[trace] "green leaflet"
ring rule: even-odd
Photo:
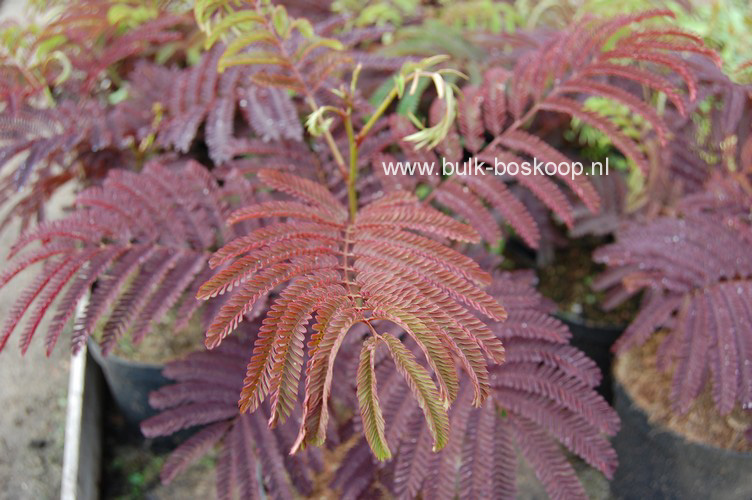
[[[392,457],[384,432],[384,420],[378,398],[376,377],[374,370],[374,355],[378,343],[374,336],[364,342],[360,355],[360,360],[357,372],[357,394],[365,436],[370,447],[376,457],[380,460],[388,460]]]
[[[446,445],[449,437],[449,425],[447,412],[442,403],[437,390],[429,374],[416,360],[412,353],[396,338],[388,334],[383,334],[382,338],[388,347],[399,372],[402,374],[424,414],[428,428],[434,440],[433,451],[439,451]]]

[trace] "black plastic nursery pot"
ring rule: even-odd
[[[153,391],[160,388],[170,381],[161,374],[165,365],[132,361],[113,355],[104,356],[96,342],[89,340],[88,348],[94,359],[101,368],[113,399],[128,424],[135,427],[142,421],[158,413],[149,404],[149,394]]]
[[[557,317],[568,326],[572,334],[571,344],[582,351],[597,364],[602,374],[602,379],[597,391],[610,403],[613,399],[613,384],[612,369],[613,356],[611,348],[627,326],[613,325],[595,325],[580,317],[562,313],[557,313]]]
[[[612,492],[615,498],[626,500],[642,500],[646,499],[677,500],[695,499],[746,500],[752,498],[752,454],[718,448],[689,441],[680,435],[661,426],[650,423],[645,412],[636,405],[622,385],[615,381],[613,387],[615,408],[621,419],[621,429],[613,441],[619,460],[619,465],[611,485]]]

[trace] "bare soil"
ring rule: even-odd
[[[203,349],[204,331],[199,320],[192,320],[191,324],[183,330],[176,331],[169,321],[155,326],[138,344],[134,344],[128,335],[122,338],[113,351],[114,355],[133,361],[156,364],[163,364],[172,360],[178,359],[193,351]],[[186,298],[193,301],[192,297]],[[197,313],[196,317],[201,316]]]
[[[68,366],[68,350],[61,345],[50,358],[45,357],[42,342],[34,342],[24,358],[12,343],[0,355],[0,429],[0,498],[5,500],[26,499],[46,499],[59,497],[62,463]],[[9,298],[7,293],[0,295],[0,317],[4,318],[9,308]]]
[[[586,237],[571,241],[567,246],[556,250],[553,262],[545,267],[538,269],[539,285],[538,289],[545,296],[556,302],[561,312],[575,315],[581,317],[589,324],[596,326],[612,325],[619,326],[628,324],[634,317],[639,307],[639,297],[635,297],[608,312],[600,307],[605,298],[605,292],[597,292],[592,289],[592,281],[606,268],[592,260],[592,253],[600,246],[606,243],[604,238]]]

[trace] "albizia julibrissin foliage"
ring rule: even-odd
[[[109,104],[115,90],[122,98],[128,91],[131,70],[135,62],[180,53],[191,24],[190,15],[177,13],[173,2],[157,2],[147,7],[137,0],[79,0],[60,6],[49,6],[53,14],[46,12],[40,25],[26,28],[6,23],[0,62],[0,205],[14,200],[15,205],[4,216],[3,224],[20,215],[24,229],[33,220],[44,221],[44,208],[49,197],[70,180],[100,180],[112,165],[132,165],[137,162],[133,157],[141,141],[149,135],[154,116],[153,108],[138,106],[133,102]],[[27,187],[20,201],[15,194]]]
[[[613,412],[592,390],[599,380],[593,364],[566,344],[568,331],[550,317],[528,284],[500,275],[489,294],[492,276],[459,250],[460,244],[499,240],[498,213],[533,247],[541,239],[532,216],[501,180],[453,177],[419,179],[433,189],[428,200],[418,200],[411,180],[358,176],[368,163],[387,156],[435,159],[434,152],[416,149],[407,137],[438,140],[437,152],[456,162],[474,157],[519,161],[533,157],[557,163],[569,161],[549,134],[576,118],[603,131],[620,150],[646,172],[649,166],[639,144],[582,104],[590,96],[607,97],[642,115],[660,142],[671,134],[642,92],[666,94],[667,104],[682,112],[697,90],[685,53],[709,55],[697,38],[674,30],[640,29],[636,24],[657,15],[652,13],[603,22],[586,20],[565,31],[547,34],[527,49],[514,48],[509,65],[496,60],[482,70],[479,84],[462,86],[454,124],[453,91],[440,73],[402,69],[395,81],[395,96],[407,77],[441,79],[435,103],[413,97],[430,127],[413,135],[407,120],[391,113],[391,100],[372,110],[360,93],[371,72],[392,68],[354,50],[361,42],[378,44],[378,30],[340,37],[325,26],[287,17],[285,9],[260,0],[255,7],[204,0],[196,14],[212,48],[192,67],[168,70],[144,61],[133,70],[129,98],[114,110],[101,102],[86,124],[65,118],[84,108],[69,105],[49,129],[11,121],[1,161],[29,152],[15,176],[16,185],[74,165],[69,160],[101,147],[142,157],[161,152],[196,156],[208,153],[215,169],[192,163],[172,167],[127,160],[123,166],[143,171],[112,170],[101,185],[81,192],[78,209],[60,221],[43,224],[22,236],[0,286],[34,263],[44,264],[35,282],[19,299],[0,334],[2,348],[23,316],[29,320],[20,345],[26,350],[44,314],[61,297],[47,340],[50,350],[81,299],[90,293],[89,304],[74,329],[74,346],[79,346],[102,324],[105,353],[129,330],[136,341],[177,305],[178,320],[190,317],[204,298],[216,310],[205,343],[216,352],[197,354],[167,370],[179,383],[156,394],[153,402],[165,412],[144,425],[149,436],[209,423],[175,453],[164,475],[168,479],[209,446],[223,440],[219,469],[221,496],[253,497],[260,490],[255,459],[272,479],[262,481],[267,494],[290,497],[297,488],[284,452],[325,442],[336,414],[330,402],[348,377],[355,380],[355,398],[365,439],[342,467],[362,467],[347,490],[370,484],[373,473],[394,467],[393,491],[399,496],[514,495],[515,444],[555,498],[585,496],[557,442],[609,475],[616,460],[605,438],[619,427]],[[587,180],[538,176],[518,181],[565,223],[572,223],[571,195],[595,211],[599,196]],[[226,338],[262,306],[267,294],[275,297],[261,324],[241,342]],[[271,191],[255,192],[237,172],[253,174]],[[349,206],[330,188],[345,180]],[[373,467],[371,456],[397,459],[383,469]],[[334,364],[342,358],[354,360],[345,377]],[[226,210],[224,196],[241,199],[235,212]],[[301,126],[304,104],[309,114],[308,137]],[[230,241],[224,223],[228,216],[237,237]],[[355,60],[363,62],[362,73],[349,74]],[[53,114],[34,112],[35,123]],[[341,153],[350,150],[349,171]],[[387,188],[371,189],[375,178]]]
[[[435,454],[433,431],[395,362],[388,342],[401,343],[403,355],[418,356],[421,350],[401,328],[374,321],[375,326],[391,339],[372,349],[375,337],[370,337],[359,355],[356,348],[365,329],[358,329],[357,337],[343,339],[343,359],[331,368],[339,380],[336,407],[348,408],[366,400],[379,400],[383,410],[383,439],[394,452],[394,459],[388,463],[377,462],[370,449],[368,432],[345,456],[328,488],[340,498],[361,498],[385,492],[398,498],[515,498],[518,452],[528,461],[552,498],[587,498],[561,445],[610,477],[616,467],[616,455],[606,437],[618,431],[618,417],[593,388],[600,382],[600,373],[593,362],[567,342],[571,335],[565,325],[549,315],[551,309],[534,290],[529,273],[495,274],[490,294],[508,305],[508,319],[503,323],[489,322],[493,336],[506,344],[506,363],[489,369],[490,396],[481,408],[472,407],[475,392],[468,376],[461,377],[457,399],[449,415],[450,428],[446,447]],[[166,483],[221,442],[217,474],[218,498],[232,498],[232,491],[238,490],[243,498],[255,498],[262,490],[272,498],[289,498],[291,492],[311,494],[311,478],[323,470],[316,448],[303,451],[303,455],[285,455],[296,439],[292,424],[300,421],[300,412],[294,410],[287,423],[270,430],[264,421],[271,413],[266,402],[253,414],[239,413],[236,403],[250,344],[264,330],[255,321],[210,352],[193,353],[184,360],[170,363],[164,373],[177,382],[151,394],[151,404],[164,411],[141,425],[147,437],[164,436],[193,426],[206,425],[170,455],[161,474]],[[348,447],[346,435],[337,443],[336,425],[329,425],[327,434],[338,446]],[[256,461],[261,461],[261,485],[255,472]],[[363,427],[370,425],[367,420],[360,419]]]
[[[82,96],[95,91],[98,83],[104,90],[112,85],[110,78],[119,79],[118,71],[134,59],[154,57],[160,48],[172,43],[178,44],[190,25],[190,16],[171,11],[169,2],[157,2],[146,8],[137,0],[77,0],[61,6],[51,6],[41,17],[47,19],[40,24],[28,27],[6,20],[3,24],[4,31],[3,50],[0,54],[0,100],[11,113],[21,109],[27,102],[48,92],[57,96],[62,94]],[[51,19],[50,12],[55,12]]]
[[[263,498],[288,499],[311,494],[313,487],[312,477],[322,466],[321,453],[316,447],[294,455],[288,453],[295,438],[298,415],[271,431],[266,424],[269,413],[269,405],[262,405],[256,413],[238,413],[237,396],[242,387],[243,375],[252,342],[259,327],[258,323],[254,323],[245,329],[246,335],[230,338],[215,350],[195,352],[180,360],[169,363],[163,373],[176,382],[150,394],[150,404],[163,412],[141,423],[144,436],[153,437],[169,435],[180,430],[200,425],[204,426],[172,452],[162,468],[161,478],[164,483],[168,483],[216,445],[221,444],[216,466],[216,497],[221,500],[234,498],[249,499]]]
[[[640,140],[628,136],[609,120],[586,108],[583,101],[592,97],[604,98],[623,106],[644,119],[659,143],[665,147],[671,135],[664,119],[644,95],[651,93],[665,93],[670,108],[683,117],[697,93],[696,76],[686,56],[695,55],[720,64],[718,56],[704,45],[699,37],[671,28],[640,28],[640,23],[671,14],[664,11],[653,11],[604,21],[585,19],[566,30],[532,38],[530,47],[521,47],[509,64],[495,63],[485,70],[479,83],[462,87],[457,107],[457,120],[450,127],[446,136],[433,151],[417,148],[402,138],[417,131],[406,117],[391,115],[389,124],[393,142],[401,147],[401,155],[396,158],[392,150],[373,157],[373,169],[387,187],[394,180],[384,177],[382,163],[403,160],[440,165],[445,160],[459,166],[473,156],[492,168],[496,160],[505,164],[537,161],[568,165],[572,160],[561,148],[544,140],[551,129],[564,129],[572,117],[599,130],[647,176],[650,171],[649,159],[641,148]],[[417,174],[411,182],[420,181],[432,187],[431,199],[465,219],[477,229],[485,241],[494,244],[501,238],[497,215],[530,246],[536,248],[541,240],[539,228],[530,211],[509,188],[511,180],[530,193],[571,229],[574,222],[573,201],[581,202],[595,213],[599,208],[601,199],[586,175],[521,175],[496,177],[489,172],[486,176],[457,174],[443,180],[439,176]],[[444,100],[436,99],[429,108],[428,124],[435,125],[444,114]]]
[[[390,457],[373,373],[375,348],[386,346],[422,410],[437,450],[445,446],[448,435],[447,407],[456,399],[460,385],[455,360],[466,370],[474,386],[474,405],[480,406],[490,391],[485,355],[492,361],[503,362],[504,352],[500,340],[469,311],[472,309],[493,320],[503,320],[507,313],[497,301],[481,289],[491,283],[491,277],[472,260],[442,243],[439,239],[476,243],[479,238],[474,229],[424,204],[408,192],[395,192],[360,208],[352,220],[347,209],[322,185],[285,173],[263,169],[258,176],[265,185],[294,197],[292,201],[270,201],[238,209],[229,218],[230,224],[251,219],[284,220],[266,225],[228,243],[212,255],[210,265],[223,268],[200,288],[198,297],[205,299],[232,292],[206,333],[206,347],[214,348],[235,329],[257,300],[279,285],[291,281],[275,300],[261,326],[240,398],[241,411],[255,411],[268,396],[270,400],[270,426],[288,418],[298,398],[299,384],[304,362],[307,326],[315,313],[314,333],[307,343],[304,410],[296,448],[324,441],[329,414],[328,407],[335,358],[350,329],[361,322],[369,326],[372,335],[363,343],[358,380],[358,392],[365,433],[375,454],[382,459]],[[393,323],[404,329],[419,347],[437,382],[401,341],[388,333],[375,331],[372,323],[378,319]]]
[[[0,286],[5,286],[22,271],[41,262],[43,266],[32,283],[19,295],[0,332],[0,350],[4,347],[14,330],[27,318],[20,341],[21,351],[26,351],[44,316],[58,301],[44,340],[49,354],[65,326],[73,318],[78,302],[90,294],[85,310],[76,318],[72,342],[76,352],[101,325],[103,352],[108,353],[123,335],[130,331],[134,343],[138,341],[180,301],[176,323],[185,323],[196,310],[198,303],[193,297],[206,276],[207,262],[211,250],[224,240],[227,207],[216,181],[199,163],[189,161],[176,166],[164,166],[155,162],[148,164],[141,173],[113,170],[102,185],[84,190],[76,198],[77,209],[62,219],[41,224],[23,234],[11,248],[9,264],[0,276]]]
[[[336,33],[345,20],[337,18],[313,25],[314,31],[331,37],[342,48],[334,54],[321,48],[305,53],[309,56],[295,63],[299,79],[277,87],[263,79],[269,68],[264,65],[231,66],[221,73],[217,65],[228,47],[219,42],[202,54],[196,63],[183,68],[184,51],[179,48],[192,37],[186,23],[190,16],[163,13],[118,37],[122,27],[107,20],[107,11],[119,3],[106,0],[79,1],[43,30],[34,44],[40,44],[63,37],[59,50],[70,56],[73,71],[64,82],[38,84],[56,95],[53,103],[40,100],[37,95],[26,96],[18,89],[41,91],[25,80],[18,82],[13,69],[17,61],[10,57],[13,68],[5,67],[0,55],[0,99],[10,99],[0,115],[0,205],[14,199],[17,191],[27,187],[25,196],[10,210],[4,223],[19,215],[25,227],[35,220],[44,220],[43,208],[50,196],[73,178],[87,185],[101,180],[112,165],[136,167],[142,157],[158,151],[194,154],[205,147],[212,162],[217,166],[240,156],[284,151],[288,160],[302,149],[303,133],[299,108],[288,89],[300,92],[303,85],[312,95],[332,97],[326,89],[333,71],[362,60],[364,71],[383,76],[399,69],[405,58],[367,58],[360,47],[379,38],[383,29],[358,29],[345,33]],[[164,47],[164,55],[175,52],[168,63],[153,62],[155,47]],[[295,54],[299,39],[281,42],[280,48]],[[114,89],[122,100],[109,104],[107,97]],[[88,92],[92,82],[99,82],[105,90]],[[116,84],[103,76],[104,69],[108,69]],[[171,41],[175,47],[165,47]]]
[[[752,227],[749,215],[752,208],[748,177],[738,173],[727,173],[727,177],[710,182],[706,191],[686,198],[675,215],[662,216],[653,220],[630,223],[617,232],[616,242],[597,251],[594,258],[610,267],[596,284],[600,289],[613,288],[614,304],[635,293],[645,291],[640,312],[614,346],[618,353],[642,344],[658,330],[665,328],[669,331],[658,352],[658,367],[664,369],[674,368],[672,398],[676,412],[685,413],[710,379],[714,403],[721,414],[727,414],[738,404],[745,408],[752,408],[752,256]]]
[[[495,336],[505,342],[506,363],[489,368],[491,394],[482,408],[474,408],[469,404],[472,394],[467,380],[462,381],[458,399],[450,414],[450,436],[446,447],[440,453],[432,453],[430,434],[414,401],[407,397],[409,388],[397,378],[391,361],[384,356],[377,356],[376,371],[382,383],[380,394],[383,406],[387,441],[395,451],[394,462],[384,465],[375,463],[364,442],[354,447],[344,459],[333,483],[343,498],[358,498],[385,487],[397,498],[514,498],[518,451],[531,466],[552,498],[587,498],[585,492],[559,443],[610,478],[616,469],[617,457],[606,436],[613,436],[619,429],[619,420],[615,413],[595,390],[601,376],[595,364],[581,352],[567,344],[570,333],[564,324],[549,315],[551,308],[534,289],[528,273],[496,273],[489,293],[506,304],[509,316],[505,322],[489,324]]]

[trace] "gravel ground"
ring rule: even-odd
[[[42,340],[43,324],[26,355],[22,356],[17,346],[18,332],[13,335],[5,349],[0,355],[0,456],[0,499],[6,500],[25,499],[45,499],[58,497],[59,493],[62,463],[67,379],[69,362],[67,345],[63,339],[50,358],[46,357]],[[27,274],[17,277],[12,283],[12,287],[0,290],[0,322],[4,323],[7,315],[15,300],[19,290],[31,280]],[[0,264],[4,266],[6,254],[17,234],[18,228],[10,228],[0,236]]]
[[[0,466],[0,498],[8,500],[23,499],[45,499],[58,497],[59,493],[62,463],[65,410],[65,397],[67,386],[68,358],[64,349],[58,349],[49,360],[44,354],[41,343],[35,342],[23,358],[13,344],[0,355],[0,409]],[[0,317],[5,317],[13,294],[4,293],[0,297]],[[7,237],[2,237],[2,244],[6,245]]]

